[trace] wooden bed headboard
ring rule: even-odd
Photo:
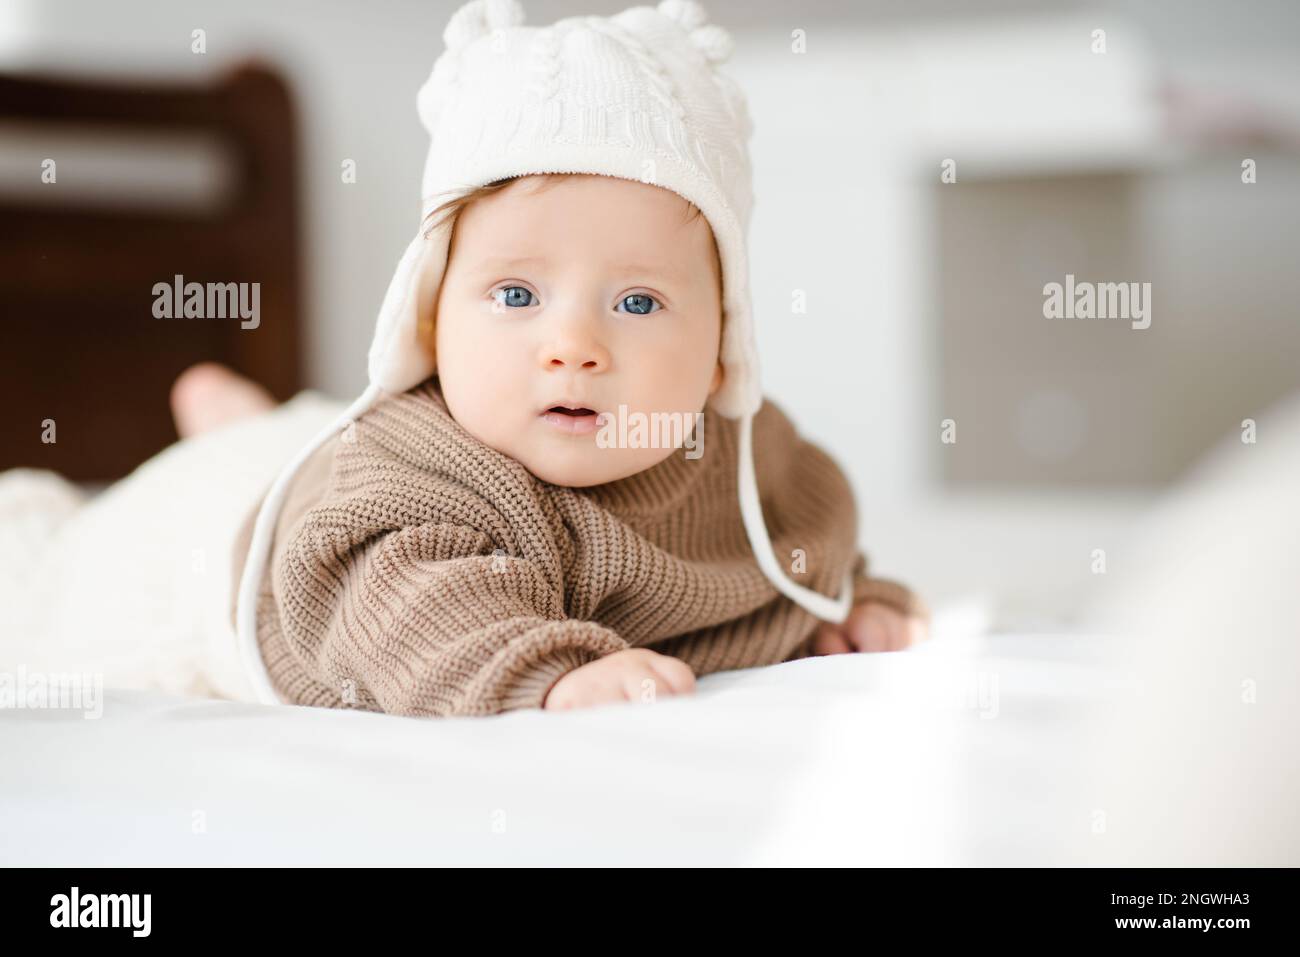
[[[296,122],[286,83],[269,68],[248,64],[207,86],[0,75],[0,136],[9,141],[0,181],[0,467],[52,468],[74,481],[105,482],[119,478],[176,439],[168,403],[170,384],[187,365],[206,359],[224,362],[267,386],[280,399],[290,398],[300,386]],[[176,318],[159,317],[174,307]]]

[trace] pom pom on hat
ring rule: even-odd
[[[705,25],[708,21],[708,14],[702,5],[694,0],[661,0],[657,7],[658,11],[666,17],[675,21],[681,25],[683,29],[689,32]]]
[[[448,50],[457,52],[475,41],[496,31],[524,25],[525,13],[518,0],[472,0],[453,13],[443,33],[443,38]]]
[[[707,25],[691,31],[690,36],[691,42],[714,64],[725,62],[730,56],[734,45],[731,35],[722,27],[715,25]]]
[[[723,28],[708,22],[708,14],[702,5],[694,0],[662,0],[657,7],[659,13],[681,26],[687,33],[691,42],[713,64],[722,63],[730,57],[734,45],[730,33]]]

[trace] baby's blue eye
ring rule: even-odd
[[[493,294],[496,301],[507,307],[524,307],[532,305],[532,293],[524,287],[510,286],[498,290]]]
[[[638,315],[645,315],[657,311],[652,307],[659,305],[653,297],[643,294],[632,294],[625,297],[620,301],[620,305],[628,305],[627,312]]]

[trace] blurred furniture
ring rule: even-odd
[[[205,86],[154,81],[105,84],[85,79],[0,75],[0,132],[9,160],[0,183],[0,315],[4,375],[0,377],[0,468],[23,466],[54,469],[72,480],[94,483],[117,479],[176,439],[168,402],[170,384],[187,365],[206,359],[224,362],[258,380],[283,400],[298,390],[300,300],[296,184],[296,123],[289,90],[275,71],[248,64]],[[260,307],[256,325],[233,318],[156,318],[156,283],[173,284],[179,274],[187,283],[259,283]]]

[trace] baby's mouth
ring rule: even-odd
[[[598,413],[591,408],[562,405],[555,405],[541,413],[541,417],[551,426],[564,433],[579,435],[594,432],[598,424]]]

